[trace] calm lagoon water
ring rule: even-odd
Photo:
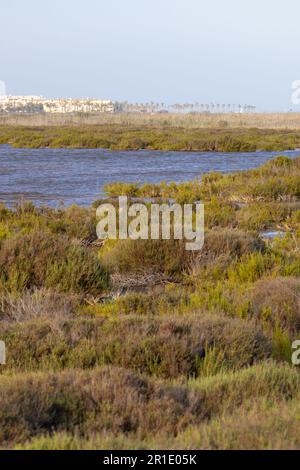
[[[45,204],[55,206],[62,204],[69,205],[73,203],[86,206],[91,204],[96,199],[103,196],[103,186],[108,183],[117,181],[142,183],[149,182],[171,181],[180,182],[197,178],[210,171],[231,172],[241,170],[253,169],[268,160],[282,154],[292,157],[300,155],[300,151],[276,152],[237,153],[181,152],[143,151],[115,151],[96,149],[15,149],[7,145],[0,145],[0,201],[9,205],[21,200],[31,200],[38,204]]]

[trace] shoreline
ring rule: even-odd
[[[43,151],[52,150],[62,150],[92,151],[100,151],[112,153],[116,152],[120,152],[128,154],[133,153],[153,153],[162,154],[169,153],[174,155],[183,153],[186,154],[210,154],[208,155],[217,154],[223,155],[226,154],[234,155],[267,153],[274,154],[284,154],[289,153],[300,152],[300,148],[291,149],[273,150],[268,150],[258,149],[254,151],[224,151],[202,150],[197,149],[189,150],[164,150],[149,148],[130,149],[97,147],[96,148],[90,147],[74,147],[70,146],[64,147],[54,147],[50,146],[42,147],[33,147],[25,146],[23,147],[15,146],[10,143],[0,143],[0,149],[4,147],[8,147],[12,149],[19,150],[39,150]],[[100,159],[103,155],[99,155]]]

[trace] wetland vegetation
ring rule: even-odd
[[[163,122],[136,126],[131,123],[94,125],[66,126],[42,126],[38,127],[22,126],[0,126],[0,144],[9,144],[18,148],[102,148],[114,150],[135,150],[196,151],[235,152],[274,151],[294,150],[300,147],[300,131],[289,129],[266,129],[235,127],[227,127],[226,121],[220,121],[217,128],[204,127],[174,126],[167,121]]]
[[[72,207],[55,209],[35,206],[29,202],[10,208],[0,206],[0,339],[6,342],[8,357],[7,366],[0,366],[0,442],[2,448],[33,449],[160,449],[234,449],[300,448],[299,402],[300,394],[300,370],[291,364],[291,343],[300,336],[300,160],[280,157],[254,170],[226,175],[215,173],[205,174],[201,180],[182,184],[133,185],[120,183],[107,186],[106,191],[112,202],[120,193],[136,198],[173,199],[180,203],[202,200],[205,205],[205,243],[202,252],[186,252],[180,241],[98,241],[95,234],[97,201],[91,208]],[[265,230],[281,230],[285,235],[267,241],[261,236]]]

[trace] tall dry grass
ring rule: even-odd
[[[52,126],[105,125],[109,124],[133,126],[133,127],[144,126],[165,126],[195,128],[213,128],[226,127],[233,128],[237,127],[248,128],[277,129],[300,129],[300,113],[265,113],[243,114],[216,114],[194,113],[183,114],[177,113],[149,113],[145,114],[137,113],[130,113],[108,114],[103,113],[98,115],[78,114],[59,114],[55,115],[48,114],[16,115],[0,116],[0,125],[7,126],[13,125],[32,126]]]

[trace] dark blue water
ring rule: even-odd
[[[103,196],[103,186],[108,183],[117,181],[142,183],[149,182],[171,181],[180,182],[194,179],[210,171],[230,172],[255,168],[275,156],[284,154],[293,157],[299,155],[300,151],[283,152],[229,153],[213,153],[142,151],[127,151],[56,149],[14,149],[7,145],[0,145],[0,201],[10,205],[23,199],[31,200],[38,204],[58,205],[63,202],[66,206],[73,203],[81,205],[89,205],[96,199]]]

